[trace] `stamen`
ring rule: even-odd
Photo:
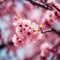
[[[43,27],[41,23],[39,26],[42,30],[42,26]]]
[[[34,30],[34,32],[38,32],[38,30]]]

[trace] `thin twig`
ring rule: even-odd
[[[52,30],[52,28],[45,30],[42,31],[42,33],[51,32]]]

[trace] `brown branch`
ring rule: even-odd
[[[52,4],[50,5],[55,8],[59,13],[60,11],[60,10],[56,5]]]
[[[11,40],[10,42],[6,44],[2,44],[0,45],[0,49],[2,49],[6,47],[8,45],[12,45],[13,47],[13,42]]]
[[[28,1],[32,4],[43,8],[47,10],[53,10],[53,9],[49,4],[40,2],[36,2],[32,0],[26,0]]]

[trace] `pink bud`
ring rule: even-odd
[[[45,57],[49,56],[50,53],[49,48],[50,47],[49,43],[46,42],[42,44],[40,48],[41,50],[40,56],[44,56],[42,57],[46,56]]]

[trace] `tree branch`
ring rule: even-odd
[[[0,49],[2,49],[6,47],[8,45],[13,45],[13,42],[11,40],[10,42],[6,44],[2,44],[0,45]]]
[[[43,8],[47,10],[53,10],[52,6],[51,6],[46,3],[45,4],[41,2],[36,2],[32,0],[26,0],[28,1],[32,4]]]

